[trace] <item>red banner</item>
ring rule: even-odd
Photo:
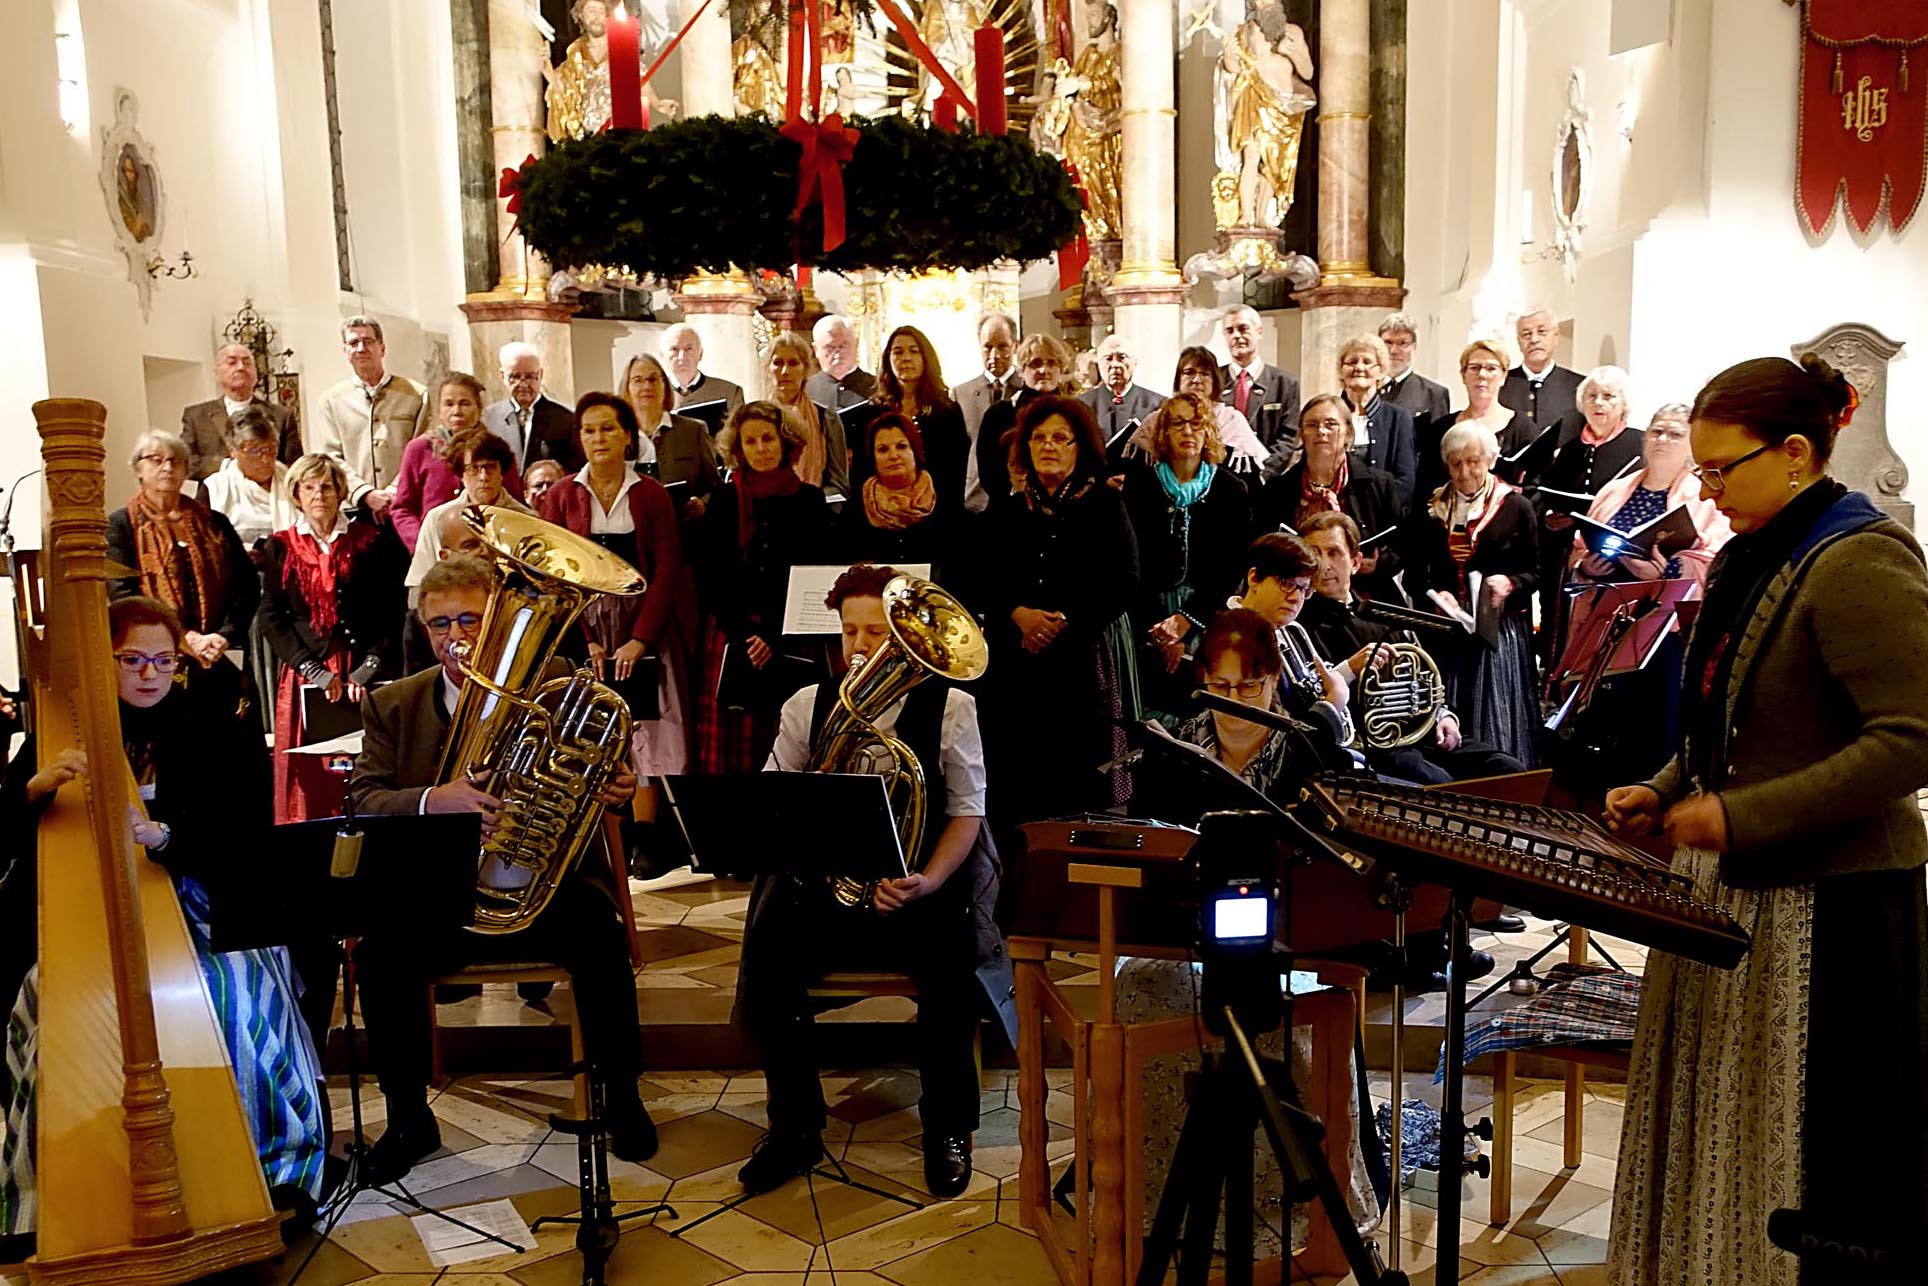
[[[1803,9],[1803,40],[1797,144],[1796,206],[1804,230],[1813,241],[1823,239],[1831,229],[1837,200],[1843,200],[1855,234],[1864,240],[1874,232],[1885,196],[1889,226],[1897,233],[1905,229],[1921,205],[1928,173],[1928,6],[1917,0],[1806,0]]]

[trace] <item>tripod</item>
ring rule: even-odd
[[[584,1263],[582,1286],[605,1286],[604,1269],[621,1235],[621,1223],[666,1212],[675,1217],[674,1209],[664,1202],[616,1215],[609,1182],[607,1151],[608,1134],[606,1082],[592,1064],[583,1062],[572,1065],[571,1074],[584,1074],[588,1087],[588,1111],[582,1119],[551,1112],[549,1122],[556,1131],[574,1136],[578,1139],[580,1211],[579,1215],[541,1216],[531,1226],[532,1231],[548,1224],[578,1224],[576,1243]]]
[[[839,1160],[826,1150],[822,1160],[805,1173],[806,1176],[830,1181],[904,1205],[914,1210],[925,1209],[923,1203],[901,1194],[892,1193],[852,1178]],[[670,1237],[677,1239],[719,1215],[732,1211],[761,1194],[746,1192],[719,1205],[717,1209],[688,1224],[680,1226],[669,1233]]]
[[[344,1030],[352,1125],[351,1140],[345,1151],[347,1166],[341,1185],[330,1201],[327,1218],[317,1231],[316,1240],[286,1285],[292,1286],[299,1281],[356,1196],[371,1191],[420,1213],[428,1214],[520,1254],[525,1248],[422,1203],[399,1182],[384,1186],[368,1181],[364,1165],[369,1152],[362,1111],[355,1022],[355,969],[352,952],[344,952],[343,976]]]
[[[1287,1199],[1315,1199],[1324,1211],[1360,1286],[1407,1286],[1406,1274],[1384,1269],[1376,1249],[1362,1238],[1329,1167],[1317,1149],[1324,1127],[1299,1105],[1285,1064],[1257,1057],[1231,1004],[1206,1015],[1208,1027],[1225,1034],[1227,1050],[1206,1055],[1141,1261],[1136,1286],[1159,1286],[1179,1249],[1179,1286],[1205,1286],[1220,1209],[1225,1214],[1226,1286],[1251,1286],[1253,1279],[1253,1157],[1257,1131],[1262,1127],[1285,1180]]]

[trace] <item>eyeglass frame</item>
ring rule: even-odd
[[[439,616],[431,618],[423,618],[423,625],[431,634],[446,635],[458,624],[466,631],[478,630],[484,618],[481,613],[465,612],[452,616]]]
[[[113,657],[120,669],[131,675],[138,676],[151,666],[157,675],[172,676],[181,670],[187,659],[182,652],[176,650],[164,653],[149,654],[133,651],[115,651]]]
[[[1765,444],[1723,465],[1690,465],[1690,471],[1700,483],[1715,495],[1724,494],[1727,484],[1726,476],[1739,466],[1774,449],[1777,444]]]
[[[1222,696],[1232,696],[1240,698],[1254,698],[1264,695],[1266,684],[1272,680],[1272,676],[1263,676],[1241,680],[1234,682],[1221,679],[1216,676],[1207,676],[1200,685],[1207,691]]]

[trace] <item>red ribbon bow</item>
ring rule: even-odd
[[[519,167],[504,168],[501,172],[498,188],[498,198],[507,198],[506,211],[513,215],[519,215],[523,185],[528,172],[536,163],[537,159],[532,152]]]
[[[846,238],[846,212],[842,168],[852,157],[859,132],[844,126],[841,114],[833,113],[818,123],[793,118],[781,127],[782,136],[798,144],[802,150],[798,174],[798,194],[794,214],[799,220],[814,200],[821,200],[823,215],[822,252],[827,254],[839,247]]]

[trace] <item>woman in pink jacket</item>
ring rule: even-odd
[[[1587,581],[1602,582],[1687,578],[1704,585],[1708,565],[1732,533],[1713,500],[1702,498],[1699,483],[1691,471],[1687,405],[1674,402],[1657,410],[1642,442],[1642,468],[1601,487],[1585,516],[1621,531],[1630,531],[1684,504],[1699,536],[1696,543],[1663,559],[1630,548],[1610,560],[1589,552],[1585,542],[1574,541],[1573,576]]]

